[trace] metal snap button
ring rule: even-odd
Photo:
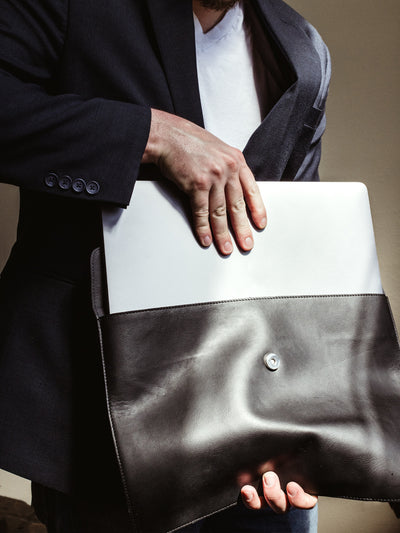
[[[264,354],[263,361],[264,363],[267,368],[272,371],[276,371],[279,368],[280,364],[280,356],[274,353]]]

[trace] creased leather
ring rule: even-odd
[[[174,307],[110,315],[100,318],[104,364],[111,421],[128,498],[138,531],[149,533],[164,533],[236,503],[240,486],[250,481],[257,482],[265,470],[275,470],[284,481],[297,480],[309,492],[323,495],[388,501],[400,499],[400,448],[399,444],[400,394],[400,350],[387,299],[384,295],[357,295],[254,299]],[[272,352],[281,358],[280,368],[273,373],[263,364],[263,355]],[[158,509],[154,514],[154,498]]]

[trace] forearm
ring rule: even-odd
[[[2,102],[0,114],[0,175],[2,180],[27,189],[91,200],[127,205],[137,176],[150,125],[150,109],[132,104],[98,98],[86,100],[77,95],[67,94],[54,96],[48,94],[39,86],[22,82],[3,70],[0,74],[0,98]],[[60,178],[67,174],[72,180],[83,178],[86,183],[96,181],[100,186],[98,194],[78,193],[71,188],[63,189],[57,185],[50,187],[44,182],[49,172],[55,172]]]

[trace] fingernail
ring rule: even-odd
[[[289,496],[294,497],[298,494],[298,489],[292,486],[288,486],[286,489],[287,492]]]
[[[273,487],[275,484],[276,480],[275,475],[271,472],[269,472],[265,474],[263,479],[267,487]]]
[[[207,236],[203,237],[202,242],[203,246],[206,246],[207,247],[211,245],[211,240],[210,236],[206,235]]]
[[[231,242],[227,241],[223,246],[223,251],[224,249],[225,253],[230,253],[234,250],[233,249]]]
[[[251,237],[247,237],[245,240],[245,244],[246,248],[250,249],[251,248],[253,247],[253,239]]]
[[[260,223],[261,227],[265,227],[267,223],[267,220],[265,216],[264,219],[263,217]]]

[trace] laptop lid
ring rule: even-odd
[[[207,249],[201,247],[195,239],[190,222],[190,212],[186,198],[169,182],[137,181],[128,209],[108,208],[103,210],[104,245],[110,313],[212,301],[260,297],[383,293],[382,289],[367,190],[362,183],[276,182],[258,182],[267,211],[268,223],[264,231],[253,230],[254,248],[250,253],[243,253],[235,247],[230,257],[221,256],[213,245]]]

